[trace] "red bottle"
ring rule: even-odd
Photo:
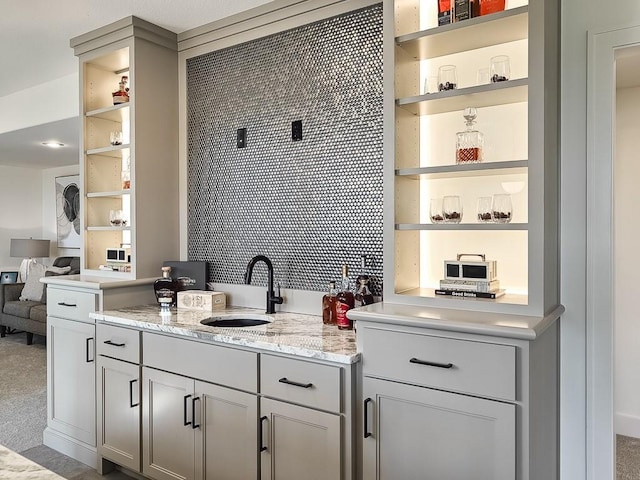
[[[336,295],[336,316],[338,328],[342,330],[349,330],[353,329],[353,321],[347,318],[347,311],[355,307],[355,300],[354,295],[350,288],[350,284],[348,274],[348,265],[342,265],[342,290]]]

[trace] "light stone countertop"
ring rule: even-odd
[[[265,315],[264,310],[234,307],[209,312],[171,308],[171,315],[160,315],[159,305],[145,305],[114,310],[91,313],[90,317],[100,322],[130,327],[150,332],[163,332],[168,334],[219,343],[246,347],[347,364],[360,362],[360,354],[356,351],[355,332],[351,330],[340,330],[334,325],[324,325],[320,316],[281,312],[271,315]],[[202,325],[200,321],[209,317],[226,315],[241,316],[257,316],[273,318],[273,322],[261,326],[224,328]]]
[[[349,311],[346,316],[355,321],[361,321],[414,327],[437,330],[485,335],[533,341],[539,337],[545,330],[558,320],[564,311],[564,307],[559,305],[543,316],[522,315],[481,312],[386,303],[376,303]]]
[[[28,459],[16,453],[4,446],[0,445],[0,480],[65,480],[63,477]]]

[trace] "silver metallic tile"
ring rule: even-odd
[[[188,170],[189,186],[188,259],[210,261],[210,281],[225,283],[242,283],[246,265],[252,256],[263,253],[273,261],[276,279],[283,287],[317,291],[325,291],[329,280],[339,280],[342,263],[350,265],[352,288],[360,267],[360,254],[368,254],[371,272],[378,280],[375,293],[381,294],[382,270],[383,135],[382,70],[382,5],[377,5],[187,60],[188,114]],[[302,120],[303,140],[291,141],[291,121]],[[236,148],[236,130],[247,128],[247,147]],[[257,264],[253,284],[266,284],[266,268]]]

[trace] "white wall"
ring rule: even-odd
[[[587,478],[586,467],[586,341],[585,283],[586,271],[586,163],[587,35],[588,31],[602,31],[628,26],[640,25],[640,3],[636,0],[562,0],[561,67],[561,273],[561,301],[567,309],[561,320],[561,480],[583,480]]]
[[[640,366],[640,315],[637,308],[637,274],[634,260],[638,255],[638,238],[640,238],[640,225],[637,208],[640,203],[640,191],[637,186],[640,175],[637,140],[640,133],[640,120],[636,114],[640,109],[640,88],[626,88],[617,91],[616,140],[616,155],[614,167],[614,259],[615,347],[615,427],[616,433],[640,438]]]
[[[80,249],[65,249],[57,247],[56,212],[55,177],[79,174],[79,164],[70,166],[48,169],[43,170],[41,175],[42,189],[42,205],[41,209],[42,213],[42,238],[51,240],[51,262],[55,257],[62,256],[80,256]]]
[[[40,170],[4,166],[0,166],[0,269],[7,270],[16,270],[22,260],[9,257],[11,238],[42,238],[42,189],[41,174]]]
[[[79,165],[69,166],[42,170],[16,167],[0,166],[0,271],[7,270],[17,270],[21,260],[9,256],[11,238],[34,238],[51,240],[50,258],[43,261],[48,265],[55,257],[64,255],[79,256],[80,249],[57,249],[55,185],[55,177],[59,176],[79,174]]]

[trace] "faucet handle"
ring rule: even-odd
[[[277,282],[276,287],[276,296],[279,297],[281,296],[281,291],[280,282]]]

